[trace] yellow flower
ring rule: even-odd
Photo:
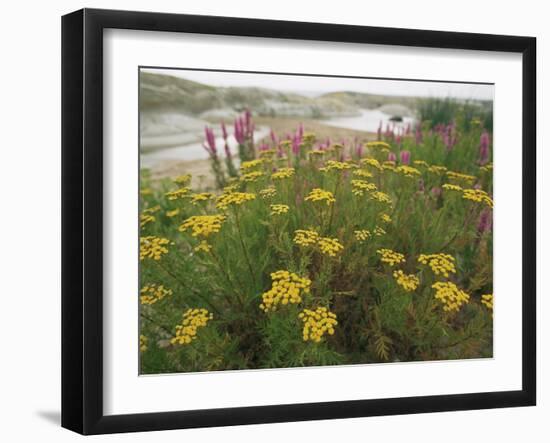
[[[420,282],[418,277],[413,274],[406,275],[402,270],[393,271],[393,275],[397,283],[405,289],[405,291],[410,292],[415,291],[418,286]]]
[[[219,209],[225,210],[231,205],[241,205],[244,203],[255,199],[256,195],[252,193],[240,192],[229,192],[218,197],[216,207]]]
[[[264,199],[270,198],[274,197],[277,193],[276,188],[272,186],[268,187],[259,191],[259,195]]]
[[[481,296],[481,303],[485,305],[490,311],[493,311],[493,305],[494,299],[493,294],[485,294]]]
[[[388,214],[383,213],[379,215],[382,222],[387,223],[391,223],[392,219],[391,218]]]
[[[153,191],[149,188],[145,188],[140,190],[140,195],[144,196],[148,195],[152,195],[153,193]]]
[[[374,191],[369,194],[369,199],[377,201],[383,203],[392,204],[392,201],[389,195],[383,192],[379,191]]]
[[[140,352],[145,352],[148,348],[148,338],[144,335],[140,335],[140,344],[139,346]]]
[[[316,157],[321,157],[327,152],[323,150],[312,150],[308,152],[308,156],[311,158]]]
[[[320,237],[317,231],[311,230],[296,230],[295,232],[294,243],[300,246],[304,246],[305,247],[315,245],[318,241]]]
[[[318,245],[321,252],[322,253],[331,257],[334,257],[345,248],[343,246],[339,241],[339,240],[335,238],[321,237],[318,241]]]
[[[364,229],[362,230],[358,230],[354,231],[355,239],[361,243],[367,240],[371,237],[371,235],[370,231]]]
[[[483,166],[480,166],[480,170],[485,172],[489,172],[493,170],[493,164],[491,163],[489,163]]]
[[[140,260],[145,260],[143,259],[150,258],[156,260],[160,260],[161,256],[169,252],[166,246],[171,242],[167,239],[154,236],[146,236],[144,237],[140,237]]]
[[[325,202],[328,206],[336,201],[332,192],[320,189],[321,188],[314,188],[305,199],[306,201],[321,202]]]
[[[460,289],[452,282],[436,282],[431,286],[436,290],[435,297],[438,300],[443,304],[443,310],[447,312],[452,311],[458,311],[463,304],[469,302],[470,295]]]
[[[181,226],[178,229],[181,233],[191,229],[193,237],[202,237],[206,238],[213,233],[217,233],[219,232],[226,217],[223,215],[202,215],[198,216],[193,216],[185,220]]]
[[[377,250],[377,254],[381,255],[381,261],[390,265],[393,266],[400,263],[405,262],[405,257],[402,253],[396,252],[390,249],[385,248]]]
[[[264,175],[265,174],[261,171],[254,171],[244,174],[240,177],[240,180],[244,182],[254,182]]]
[[[141,304],[146,305],[151,305],[161,300],[167,296],[172,295],[173,291],[164,287],[163,285],[152,284],[148,284],[140,290],[140,300]]]
[[[448,254],[440,253],[436,254],[421,254],[418,258],[418,262],[429,266],[436,275],[442,275],[445,277],[449,277],[449,273],[456,273],[455,261],[454,257]]]
[[[463,198],[469,200],[476,202],[480,202],[485,203],[488,207],[493,208],[494,204],[492,199],[487,192],[480,189],[463,189]]]
[[[429,171],[438,175],[440,175],[446,171],[447,171],[447,168],[443,166],[435,165],[433,165],[429,167],[428,170]]]
[[[171,218],[176,216],[180,213],[180,209],[173,209],[175,210],[170,210],[166,212],[166,216]]]
[[[267,162],[271,160],[268,160],[276,153],[275,149],[267,149],[265,150],[260,152],[259,154],[260,158]]]
[[[364,169],[358,169],[354,171],[353,170],[353,175],[364,178],[372,178],[373,176],[373,174]]]
[[[206,240],[202,240],[194,249],[194,251],[198,252],[201,251],[208,252],[212,249],[212,245],[209,244]]]
[[[272,285],[270,289],[262,294],[262,302],[259,306],[264,312],[275,311],[279,305],[297,304],[302,301],[301,293],[308,294],[310,290],[311,282],[308,278],[301,277],[294,273],[285,270],[282,270],[271,273]]]
[[[272,215],[281,215],[286,213],[289,211],[289,207],[288,205],[280,204],[272,204],[271,206],[270,204],[271,214]]]
[[[401,165],[396,168],[397,172],[402,174],[406,177],[413,178],[411,177],[420,176],[421,172],[417,169],[416,168],[405,165]]]
[[[382,170],[382,166],[380,165],[379,161],[373,158],[370,158],[368,157],[361,160],[361,163],[367,166],[369,166],[373,167],[378,170]]]
[[[389,149],[391,148],[389,144],[385,142],[381,141],[370,141],[372,142],[368,142],[364,145],[368,148],[377,149],[375,148],[382,149]]]
[[[190,343],[197,338],[197,333],[199,329],[206,326],[209,321],[213,319],[213,314],[209,313],[209,311],[205,309],[188,309],[183,315],[182,323],[176,326],[176,335],[170,340],[172,344],[177,344],[184,345]]]
[[[315,343],[319,343],[325,334],[333,335],[335,331],[334,327],[338,324],[336,315],[324,307],[319,307],[314,310],[304,309],[299,315],[299,317],[304,323],[302,332],[304,341],[311,341]]]
[[[191,196],[191,201],[193,204],[197,204],[198,202],[207,201],[213,198],[214,196],[213,194],[208,192],[203,192],[205,193],[196,193]]]
[[[343,162],[332,160],[328,160],[325,164],[325,168],[323,168],[327,171],[336,170],[340,171],[349,169],[354,168],[358,167],[357,166],[348,162]]]
[[[380,226],[376,226],[374,230],[374,234],[377,236],[382,236],[388,233],[381,227]]]
[[[277,180],[289,178],[293,176],[295,172],[294,168],[279,168],[277,171],[271,174],[271,178],[275,180]]]
[[[253,160],[242,162],[241,167],[240,166],[241,171],[247,171],[255,168],[262,165],[263,161],[262,159],[257,159]]]
[[[414,164],[418,166],[423,166],[427,168],[429,168],[429,164],[426,161],[422,160],[414,160],[413,163]]]
[[[177,177],[173,180],[174,183],[181,187],[185,187],[190,183],[192,176],[189,174],[185,174]]]
[[[476,177],[474,176],[452,171],[447,171],[446,173],[448,178],[451,180],[460,181],[465,182],[471,185],[472,184],[476,181]]]
[[[462,187],[458,186],[459,185],[449,184],[447,183],[442,185],[442,188],[446,190],[453,191],[461,191],[463,190]]]
[[[156,219],[152,214],[145,214],[145,213],[140,215],[140,228],[146,227],[145,226],[149,223],[151,223],[155,221]]]
[[[144,209],[143,212],[145,214],[152,214],[157,212],[161,209],[160,205],[157,205],[152,207]]]
[[[382,165],[382,168],[386,170],[392,171],[396,171],[395,162],[393,161],[384,161]]]
[[[352,189],[352,193],[357,196],[362,196],[366,193],[364,192],[369,192],[376,191],[377,189],[376,185],[372,183],[370,183],[364,180],[354,179],[355,180],[351,180]]]
[[[165,195],[166,196],[168,200],[172,201],[187,198],[190,191],[190,189],[186,187],[184,187],[178,189],[174,191],[167,192]]]

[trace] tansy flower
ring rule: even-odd
[[[293,176],[295,172],[294,168],[279,168],[277,171],[271,174],[271,178],[275,180],[277,180],[289,178]]]
[[[435,165],[433,165],[429,167],[428,170],[429,171],[438,175],[440,175],[447,171],[447,168],[443,166]]]
[[[254,171],[244,174],[240,177],[240,180],[244,182],[254,182],[264,175],[265,174],[261,171]]]
[[[493,294],[485,294],[481,296],[481,303],[487,307],[490,311],[493,311],[493,303],[494,297],[493,299]]]
[[[275,311],[279,305],[297,304],[302,301],[301,294],[308,294],[310,290],[311,282],[308,278],[301,277],[294,273],[285,270],[282,270],[271,273],[272,285],[270,289],[262,294],[262,302],[259,306],[264,312]]]
[[[149,188],[145,188],[140,190],[140,195],[144,196],[148,195],[152,195],[153,193],[153,191]]]
[[[378,236],[382,236],[384,235],[388,233],[381,227],[379,226],[376,226],[374,230],[374,235]]]
[[[392,204],[392,201],[390,197],[386,193],[379,191],[374,191],[369,194],[369,199],[377,201],[383,203]]]
[[[452,171],[447,171],[446,173],[448,178],[451,180],[460,181],[465,182],[471,185],[472,184],[476,181],[476,177],[474,176]]]
[[[194,251],[199,252],[199,251],[208,252],[212,249],[212,245],[209,244],[206,240],[202,240],[194,249]]]
[[[180,213],[180,209],[173,209],[175,210],[170,210],[166,212],[166,216],[171,218],[174,217]]]
[[[333,335],[335,331],[334,327],[338,324],[336,315],[324,307],[319,307],[314,310],[305,309],[299,314],[299,318],[303,321],[303,340],[319,343],[325,334]]]
[[[193,204],[197,204],[198,202],[207,201],[213,198],[214,196],[213,194],[208,192],[203,192],[205,193],[196,193],[191,196],[191,201]]]
[[[364,229],[362,230],[358,230],[354,231],[355,239],[361,243],[367,240],[371,237],[371,235],[370,231]]]
[[[365,158],[361,160],[361,163],[367,166],[369,166],[373,167],[378,170],[382,170],[382,166],[380,165],[379,161],[373,158]]]
[[[146,236],[144,237],[140,237],[140,260],[143,260],[147,258],[158,260],[165,254],[169,252],[166,246],[171,242],[167,239],[154,236]]]
[[[185,220],[178,229],[181,232],[185,232],[190,229],[192,230],[192,237],[202,237],[206,238],[213,233],[217,233],[219,232],[226,217],[223,215],[201,215],[199,216],[193,216]]]
[[[140,352],[144,352],[147,350],[148,346],[148,338],[144,335],[140,335],[140,342],[139,346]]]
[[[321,202],[325,202],[328,206],[336,201],[332,192],[328,191],[318,188],[314,188],[305,199],[306,201]]]
[[[372,183],[370,183],[364,180],[354,179],[355,180],[351,180],[352,189],[352,193],[357,196],[362,196],[367,192],[376,191],[377,189],[376,185]]]
[[[406,275],[402,270],[393,271],[393,275],[396,280],[397,284],[399,284],[405,291],[410,292],[415,291],[418,286],[420,282],[417,276],[413,274]]]
[[[405,165],[402,165],[397,167],[396,172],[400,173],[406,177],[413,178],[411,177],[420,176],[421,172],[417,169],[413,167]]]
[[[140,228],[146,227],[145,226],[149,223],[151,223],[155,221],[156,219],[153,215],[149,214],[141,214],[140,217]]]
[[[372,178],[373,176],[373,174],[364,169],[358,169],[354,171],[353,170],[353,175],[364,178]]]
[[[188,197],[190,190],[189,188],[183,187],[173,191],[168,192],[164,195],[168,198],[167,199],[171,201],[183,199]]]
[[[143,212],[145,214],[152,214],[157,212],[161,209],[160,205],[157,205],[152,207],[144,209]]]
[[[435,297],[438,300],[443,304],[443,310],[447,312],[452,311],[458,311],[463,304],[469,302],[469,295],[460,289],[452,282],[436,282],[431,286],[436,290]]]
[[[454,257],[448,254],[441,253],[437,254],[421,254],[418,258],[418,262],[429,266],[436,275],[442,275],[445,277],[449,277],[449,273],[456,273],[455,261]]]
[[[334,257],[345,248],[343,246],[339,241],[339,240],[335,238],[321,237],[318,241],[318,245],[321,252],[322,253],[331,257]]]
[[[442,188],[446,190],[453,191],[462,191],[462,187],[458,186],[458,185],[446,183],[442,185]]]
[[[169,341],[173,344],[178,344],[183,345],[191,343],[191,341],[197,339],[197,333],[199,329],[206,326],[209,321],[213,319],[213,314],[209,313],[207,309],[188,309],[183,315],[183,319],[182,323],[176,326],[176,335]]]
[[[385,142],[381,141],[370,141],[372,142],[368,142],[364,145],[368,148],[377,149],[375,148],[382,149],[389,149],[391,148],[389,144]]]
[[[173,291],[164,287],[163,285],[152,284],[148,284],[143,287],[140,291],[140,300],[141,304],[146,305],[151,305],[161,300],[167,296],[172,295]]]
[[[289,207],[288,205],[280,204],[272,204],[271,206],[270,204],[271,214],[272,215],[281,215],[286,213],[289,211]]]
[[[227,209],[231,205],[238,206],[244,203],[255,199],[256,195],[252,193],[240,192],[229,192],[231,193],[223,194],[218,197],[217,204],[216,202],[216,207],[223,210]]]
[[[488,207],[493,208],[494,204],[492,199],[487,192],[480,189],[463,189],[463,198],[469,200],[476,202],[480,202],[485,203]]]
[[[310,150],[312,151],[308,151],[308,156],[311,158],[318,157],[322,157],[325,153],[327,151],[321,150]]]
[[[423,166],[427,168],[429,168],[429,164],[426,161],[422,160],[414,160],[413,163],[414,164],[418,166]]]
[[[262,165],[263,161],[262,159],[256,159],[254,160],[246,161],[242,163],[240,167],[241,171],[247,171],[253,169]]]
[[[340,171],[349,169],[357,167],[357,166],[348,162],[343,162],[332,160],[328,160],[325,164],[325,168],[323,168],[327,171],[336,170]]]
[[[392,219],[391,218],[388,214],[383,213],[379,215],[382,222],[387,223],[391,223]]]
[[[382,164],[382,168],[385,170],[394,171],[396,171],[395,162],[391,161],[384,161]]]
[[[259,195],[264,199],[270,198],[274,197],[277,193],[276,188],[272,186],[268,187],[259,191]]]
[[[300,246],[304,246],[305,247],[315,245],[318,241],[320,237],[317,231],[311,230],[296,230],[295,232],[294,243]]]
[[[185,187],[186,186],[190,183],[191,179],[191,175],[189,174],[185,174],[177,177],[173,180],[174,183],[181,187]]]
[[[390,265],[393,266],[400,263],[405,262],[405,257],[402,253],[396,252],[390,249],[385,248],[377,250],[377,254],[381,255],[381,261]]]

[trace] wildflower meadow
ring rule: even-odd
[[[193,190],[190,174],[154,180],[147,168],[141,171],[139,224],[140,228],[140,369],[142,374],[465,359],[493,357],[492,216],[493,206],[492,121],[462,112],[459,105],[446,122],[431,122],[427,106],[422,120],[397,130],[382,127],[369,139],[337,142],[318,137],[299,123],[292,134],[272,132],[256,142],[254,135],[254,116],[246,110],[230,125],[213,123],[205,129],[204,146],[209,156],[214,185]],[[226,145],[229,134],[238,141],[238,155],[231,155]],[[213,126],[222,134],[226,146],[215,140]]]

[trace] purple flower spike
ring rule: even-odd
[[[211,156],[216,156],[217,154],[217,150],[216,146],[214,133],[212,129],[207,126],[205,126],[205,134],[206,140],[204,144],[203,142],[203,146],[206,150]]]
[[[400,152],[400,160],[401,164],[408,165],[410,164],[410,155],[411,157],[410,151],[405,150]]]
[[[478,223],[477,229],[479,234],[483,234],[490,231],[492,228],[492,215],[491,210],[490,210],[486,208],[481,212]]]
[[[397,161],[397,157],[395,153],[391,152],[389,152],[388,155],[388,161],[396,162]]]
[[[481,165],[485,165],[489,160],[489,147],[490,141],[488,131],[484,130],[480,137],[479,156],[479,162]]]

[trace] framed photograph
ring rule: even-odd
[[[535,38],[217,17],[83,9],[62,17],[62,169],[63,177],[62,426],[83,434],[93,434],[536,405],[535,271],[536,245],[536,97]]]

